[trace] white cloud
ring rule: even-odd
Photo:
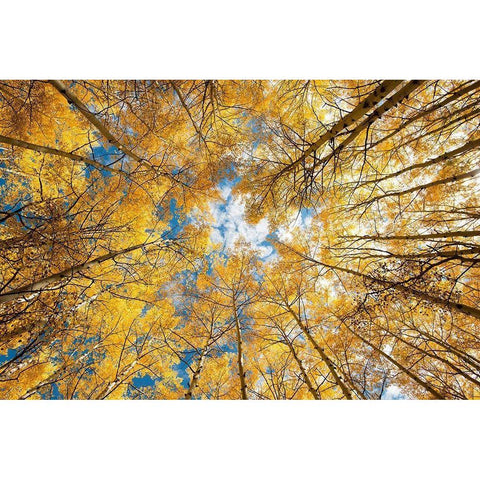
[[[225,185],[221,187],[220,186],[219,190],[221,197],[226,201],[231,194],[232,189],[231,186],[227,185]]]
[[[401,390],[398,386],[394,385],[389,385],[386,389],[382,397],[382,399],[389,400],[397,400],[404,399],[408,398],[406,396],[402,394]]]
[[[212,215],[214,220],[210,236],[210,240],[214,243],[221,243],[224,249],[232,248],[237,240],[243,239],[250,243],[253,247],[259,250],[262,257],[271,257],[273,250],[272,246],[262,245],[269,233],[269,224],[268,219],[264,218],[254,225],[247,223],[245,219],[245,202],[241,195],[232,195],[232,188],[228,185],[220,188],[220,194],[225,202],[214,202],[210,204]]]
[[[211,230],[210,239],[213,243],[223,243],[223,238],[219,230],[215,228]]]
[[[219,191],[222,201],[211,202],[210,207],[213,218],[210,240],[214,243],[221,244],[222,249],[232,248],[237,240],[244,239],[259,251],[263,261],[268,262],[274,261],[278,256],[273,246],[264,244],[270,231],[270,226],[267,218],[263,218],[256,224],[248,224],[245,219],[245,197],[238,194],[232,194],[232,184],[227,184],[219,187]],[[287,242],[292,240],[296,234],[300,233],[306,235],[310,229],[313,217],[311,211],[305,210],[299,214],[293,213],[287,225],[279,228],[276,232],[281,241]]]

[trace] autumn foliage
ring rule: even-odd
[[[471,399],[480,398],[480,164],[480,82],[463,80],[219,81],[22,80],[0,82],[0,399],[396,399]]]

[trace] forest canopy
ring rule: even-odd
[[[480,185],[480,81],[457,80],[184,80],[0,80],[0,399],[471,399],[480,398],[480,210],[478,194]]]

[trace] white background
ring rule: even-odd
[[[204,402],[50,401],[22,402],[1,401],[0,406],[0,479],[45,479],[228,479],[409,479],[478,478],[480,402],[401,401],[397,402]],[[329,3],[302,0],[208,1],[83,0],[79,1],[12,1],[0,5],[0,78],[426,78],[480,78],[478,13],[474,1],[369,1],[337,0]]]

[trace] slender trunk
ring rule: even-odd
[[[154,172],[157,175],[165,177],[174,182],[184,186],[184,183],[177,179],[175,174],[172,174],[167,171],[159,171],[157,167],[153,167],[151,164],[146,162],[146,159],[139,156],[123,143],[119,141],[103,123],[99,120],[95,114],[91,112],[85,104],[69,89],[60,81],[56,80],[50,80],[49,83],[54,87],[67,99],[68,103],[75,106],[78,110],[108,141],[112,145],[140,164],[145,164],[147,168]]]
[[[427,301],[440,306],[447,307],[455,311],[480,319],[480,310],[474,307],[433,296],[402,284],[386,280],[376,278],[360,272],[346,268],[332,265],[321,262],[307,255],[301,253],[290,247],[288,248],[306,260],[326,268],[336,271],[341,271],[375,283],[386,288],[391,288],[415,297],[419,299]]]
[[[480,361],[466,352],[457,348],[449,343],[444,341],[429,333],[421,329],[416,326],[411,326],[405,322],[400,322],[408,328],[425,337],[430,341],[438,345],[446,350],[446,352],[456,356],[477,371],[480,371]]]
[[[449,95],[443,100],[437,104],[432,106],[417,114],[407,120],[392,132],[379,140],[370,146],[370,148],[374,147],[382,143],[395,135],[412,123],[426,116],[456,100],[467,93],[477,88],[480,88],[480,81],[477,81]]]
[[[411,235],[396,235],[386,236],[376,235],[354,236],[345,236],[342,238],[351,238],[357,240],[376,240],[380,241],[385,240],[385,241],[394,240],[424,240],[440,238],[461,237],[465,238],[474,237],[480,236],[480,230],[475,231],[455,231],[438,233],[434,233]]]
[[[323,348],[321,348],[312,336],[307,328],[304,324],[299,317],[290,306],[287,306],[289,312],[295,320],[297,324],[309,341],[313,347],[318,353],[323,361],[326,365],[334,378],[335,382],[341,389],[343,393],[348,400],[352,400],[352,395],[350,390],[337,372],[337,368],[330,359],[325,352]]]
[[[437,133],[441,134],[448,131],[446,130],[450,127],[452,127],[460,122],[464,122],[472,120],[480,114],[480,110],[470,110],[474,107],[478,105],[478,101],[476,101],[471,104],[464,106],[458,110],[452,113],[450,113],[440,120],[452,119],[445,124],[412,138],[395,145],[395,149],[398,150],[412,143],[418,143],[422,139],[436,134]],[[467,112],[462,115],[455,118],[455,115],[465,111]],[[438,122],[437,119],[434,123]]]
[[[91,112],[85,104],[69,89],[61,81],[55,80],[49,80],[50,84],[56,88],[67,100],[69,104],[73,104],[84,117],[113,145],[119,150],[140,163],[144,160],[123,144],[119,142],[106,126],[99,120],[95,114]]]
[[[453,260],[460,260],[461,263],[476,263],[480,262],[480,259],[463,257],[462,255],[476,255],[480,253],[480,248],[472,248],[470,249],[464,249],[444,251],[437,251],[433,250],[429,253],[407,254],[398,254],[385,250],[383,254],[360,253],[357,255],[352,254],[347,256],[350,258],[355,258],[359,259],[366,258],[373,258],[386,259],[390,258],[411,259],[431,259],[438,257],[445,258],[449,258]]]
[[[104,262],[115,259],[117,256],[126,254],[156,242],[150,242],[148,243],[141,243],[125,249],[100,256],[88,261],[68,268],[58,273],[54,274],[21,287],[17,288],[5,293],[0,293],[0,304],[16,300],[28,294],[36,294],[46,290],[47,287],[58,282],[63,282],[72,278],[75,274],[89,269]]]
[[[66,372],[71,365],[64,364],[45,379],[19,397],[19,400],[25,400],[40,391],[41,387],[47,386],[58,381],[63,378],[66,378],[61,376],[62,373]],[[79,365],[83,360],[89,356],[93,352],[89,352],[85,353],[78,358],[74,362],[74,366]],[[94,351],[102,344],[98,343],[93,347],[92,351]],[[71,374],[73,372],[69,372],[67,376]]]
[[[14,363],[13,359],[6,363],[1,366],[0,378],[0,382],[6,381],[13,380],[13,375],[18,373],[17,379],[21,372],[28,367],[33,366],[32,364],[38,359],[33,355],[19,363]],[[18,359],[24,356],[23,355],[19,355],[17,358]],[[3,335],[2,340],[3,342]]]
[[[92,166],[100,170],[105,170],[114,174],[127,175],[126,172],[114,169],[102,164],[83,156],[48,147],[27,142],[20,140],[0,135],[0,143],[11,145],[34,151],[38,153],[44,153],[67,158],[74,161],[83,163],[87,165]]]
[[[282,335],[291,352],[293,357],[299,368],[303,379],[310,393],[315,400],[321,400],[320,395],[314,387],[305,369],[302,361],[298,356],[292,343],[288,338],[288,337],[282,330]]]
[[[204,366],[205,360],[209,350],[209,346],[210,338],[209,338],[205,347],[202,349],[201,354],[197,362],[197,365],[190,382],[189,389],[185,395],[185,399],[192,399],[193,392],[197,386],[202,371]]]
[[[362,182],[362,186],[373,183],[379,184],[378,183],[392,178],[411,171],[416,169],[423,168],[438,164],[446,161],[456,157],[461,154],[466,153],[479,147],[480,145],[480,139],[476,139],[478,140],[471,141],[456,149],[452,150],[434,158],[424,162],[411,165],[398,171],[386,175],[381,177],[381,178],[369,180]]]
[[[412,193],[430,188],[435,186],[444,185],[451,183],[468,179],[473,178],[480,174],[480,168],[478,168],[462,174],[456,175],[432,182],[425,184],[420,185],[406,190],[393,192],[388,193],[374,197],[373,198],[360,203],[358,206],[369,204],[381,200],[385,198],[394,197],[398,197]]]
[[[106,386],[100,393],[95,396],[95,399],[102,400],[108,397],[113,391],[119,387],[126,378],[132,374],[132,371],[138,363],[138,359],[137,359],[123,369],[112,382],[109,382]]]
[[[276,176],[280,177],[287,172],[291,170],[306,159],[319,148],[338,135],[341,131],[355,123],[373,108],[384,98],[399,85],[403,82],[399,81],[384,81],[364,100],[348,114],[330,129],[328,130],[297,159],[293,162],[282,169]]]
[[[346,321],[341,323],[355,336],[371,348],[376,352],[385,358],[394,365],[400,370],[430,393],[437,399],[445,399],[445,397],[440,393],[432,387],[394,359],[389,355],[384,352],[359,334],[346,324]]]
[[[182,94],[175,84],[175,82],[170,80],[170,84],[177,95],[193,126],[200,139],[206,144],[206,142],[190,111],[187,104],[186,104]]]
[[[425,350],[415,345],[410,343],[400,336],[375,323],[373,324],[380,329],[395,338],[402,343],[411,348],[412,348],[422,354],[439,361],[446,365],[458,374],[462,376],[469,381],[480,387],[480,381],[472,377],[455,365],[448,360],[439,356],[438,355],[427,350]]]
[[[237,344],[237,362],[241,388],[241,396],[242,400],[247,400],[247,389],[245,379],[245,374],[243,362],[243,342],[241,332],[241,328],[236,305],[235,298],[233,298],[233,312],[235,323],[236,334]]]
[[[412,81],[408,83],[396,93],[389,98],[373,112],[367,116],[367,118],[356,127],[353,130],[347,138],[328,155],[317,162],[320,165],[326,165],[331,159],[337,155],[347,146],[358,137],[361,133],[392,108],[396,106],[418,87],[424,83],[423,81]]]

